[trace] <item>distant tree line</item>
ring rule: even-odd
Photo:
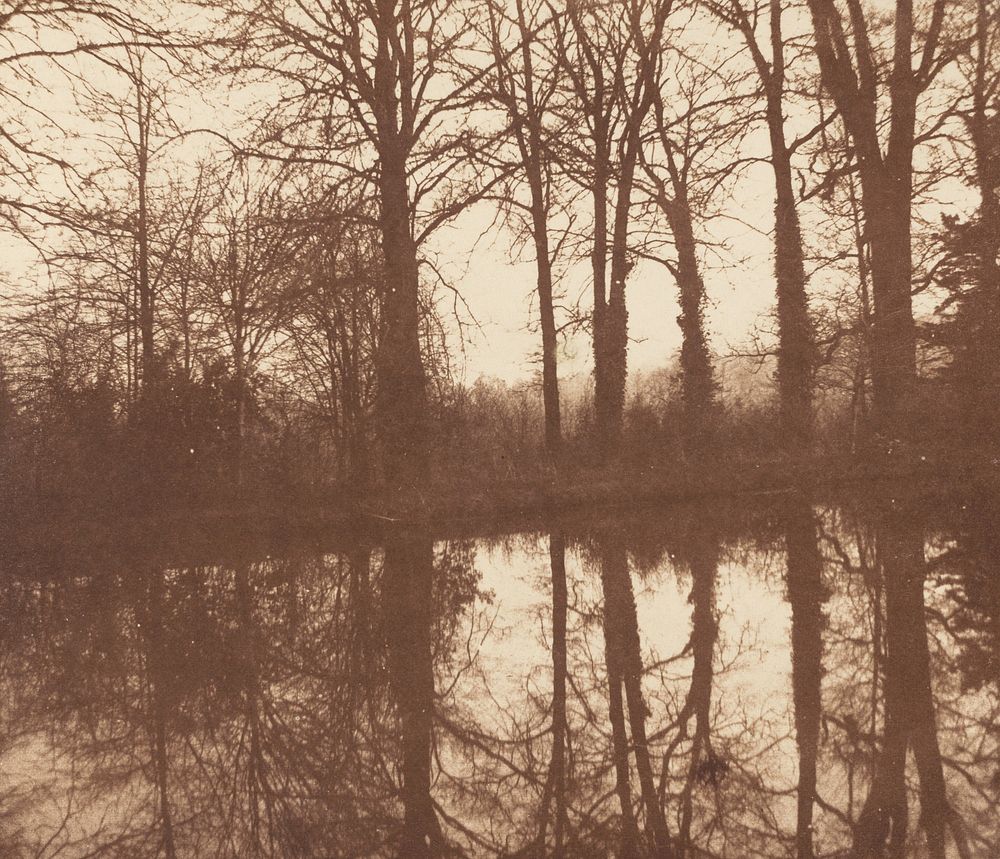
[[[0,446],[4,504],[67,507],[226,503],[264,497],[378,499],[389,512],[417,507],[440,486],[525,480],[585,468],[674,464],[696,472],[731,460],[802,462],[831,451],[881,459],[935,446],[989,451],[1000,413],[1000,5],[992,0],[899,0],[879,11],[850,0],[616,0],[221,0],[155,5],[32,0],[1,15],[0,95],[4,104],[0,206],[12,249],[0,317]],[[441,259],[445,228],[474,207],[492,212],[515,257],[534,262],[539,377],[523,385],[458,381],[452,306],[462,299]],[[769,238],[773,260],[774,310],[739,355],[716,355],[706,321],[707,282],[753,272],[732,250],[733,223]],[[629,373],[628,285],[637,268],[658,272],[678,300],[681,347],[657,375]],[[582,330],[591,338],[593,378],[560,375],[560,340]],[[572,285],[585,269],[586,295],[575,298]]]

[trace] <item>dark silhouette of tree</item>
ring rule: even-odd
[[[620,438],[627,373],[628,325],[625,285],[636,262],[630,240],[633,210],[633,192],[642,144],[642,127],[655,98],[656,69],[671,5],[670,0],[628,2],[621,14],[607,14],[609,7],[569,2],[565,21],[560,18],[556,35],[560,62],[568,81],[566,112],[568,121],[580,129],[580,139],[571,141],[569,151],[562,156],[570,176],[591,194],[593,213],[590,242],[593,293],[592,330],[594,361],[596,434],[599,453],[605,459],[616,457]]]
[[[716,600],[716,587],[719,558],[718,538],[710,525],[695,523],[682,545],[681,561],[686,564],[690,573],[692,586],[689,598],[692,608],[691,635],[686,649],[690,651],[692,662],[690,686],[683,706],[676,720],[677,728],[664,759],[667,766],[674,750],[688,736],[692,737],[686,777],[681,791],[678,840],[683,855],[694,855],[697,848],[692,837],[695,791],[703,784],[714,784],[725,771],[726,764],[712,747],[712,700],[719,621]],[[692,717],[694,721],[693,733],[689,730]]]
[[[1000,111],[997,104],[1000,76],[995,37],[998,12],[996,4],[981,0],[959,6],[961,24],[950,48],[957,56],[956,68],[959,80],[955,109],[964,124],[964,134],[957,137],[972,150],[960,164],[960,176],[978,195],[978,208],[968,220],[946,215],[939,238],[943,255],[935,275],[945,294],[933,326],[933,341],[948,348],[952,362],[942,375],[954,391],[959,422],[957,438],[970,447],[988,447],[995,433],[997,409],[1000,402],[1000,380],[997,376],[996,330],[1000,322],[1000,163],[1000,149],[997,144],[1000,127]]]
[[[666,65],[658,73],[652,108],[651,152],[641,154],[653,205],[667,221],[675,254],[675,261],[664,261],[678,287],[680,312],[677,320],[682,336],[680,363],[682,400],[684,409],[682,432],[685,452],[694,462],[701,462],[712,449],[719,413],[716,382],[704,316],[706,292],[696,228],[696,211],[705,212],[712,194],[700,186],[718,187],[722,180],[701,163],[710,141],[721,150],[728,132],[709,117],[700,102],[715,102],[714,90],[724,70],[678,61],[679,69]],[[671,90],[679,83],[682,95],[678,98]],[[723,99],[736,101],[739,96],[725,93]]]
[[[815,47],[824,87],[835,103],[851,141],[861,183],[866,242],[869,249],[874,316],[872,369],[877,425],[890,439],[911,435],[912,405],[916,383],[916,334],[912,304],[911,214],[913,199],[913,155],[917,136],[917,101],[946,62],[939,50],[946,3],[936,0],[927,12],[927,20],[918,24],[912,0],[901,0],[894,5],[891,61],[881,62],[882,52],[872,48],[887,26],[855,2],[847,2],[848,18],[835,0],[809,0]],[[915,38],[921,31],[925,36],[914,68]],[[879,120],[883,111],[889,114],[888,124]]]
[[[371,182],[377,199],[383,270],[378,361],[378,416],[388,505],[402,509],[413,507],[424,491],[429,465],[427,369],[421,347],[421,245],[439,228],[486,192],[465,169],[470,132],[456,127],[456,119],[478,102],[477,83],[483,72],[463,76],[459,54],[468,44],[472,8],[438,0],[404,3],[385,0],[374,5],[345,0],[331,6],[313,2],[301,4],[277,0],[235,0],[224,5],[233,24],[234,65],[238,73],[267,75],[285,93],[263,122],[264,143],[256,149],[263,157],[323,163]]]
[[[506,113],[508,125],[507,133],[514,143],[516,169],[528,186],[528,200],[522,204],[512,191],[503,202],[511,209],[524,209],[534,253],[537,279],[536,289],[542,338],[542,385],[545,414],[545,444],[551,456],[558,457],[562,444],[555,309],[554,261],[559,247],[553,247],[551,217],[556,210],[557,180],[550,138],[560,132],[552,127],[553,103],[559,87],[558,60],[545,49],[552,30],[551,16],[560,14],[547,2],[528,3],[523,0],[514,0],[513,8],[503,3],[492,3],[489,8],[489,40],[493,56],[493,85],[491,95]]]
[[[545,849],[550,804],[554,804],[555,809],[552,815],[553,859],[562,859],[566,854],[567,826],[567,746],[569,742],[567,716],[567,631],[568,591],[566,567],[566,540],[564,535],[555,533],[549,535],[549,554],[552,589],[552,656],[553,678],[551,725],[552,745],[551,760],[542,802],[541,825],[538,842]]]
[[[793,184],[792,157],[802,140],[788,141],[785,129],[786,99],[786,39],[782,30],[782,4],[777,0],[768,1],[768,39],[762,46],[756,31],[763,3],[744,4],[738,0],[709,4],[709,9],[743,37],[762,89],[775,187],[775,216],[774,239],[779,343],[777,375],[781,409],[782,445],[794,456],[808,451],[812,436],[812,377],[816,362],[815,336],[809,313],[804,248],[796,195]]]

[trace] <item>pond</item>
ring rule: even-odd
[[[933,499],[885,495],[829,501],[794,495],[643,510],[568,515],[490,535],[399,527],[377,533],[242,539],[229,534],[192,543],[159,533],[152,549],[62,540],[2,552],[0,619],[0,855],[7,857],[693,857],[1000,856],[1000,661],[999,507],[993,499]]]

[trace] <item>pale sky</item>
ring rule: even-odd
[[[464,214],[453,226],[443,229],[435,243],[440,253],[465,262],[455,265],[456,283],[481,328],[469,327],[464,370],[466,382],[485,374],[512,381],[528,377],[536,368],[530,359],[540,351],[537,303],[533,299],[536,269],[529,250],[522,261],[510,261],[509,236],[501,227],[489,231],[469,253],[478,236],[488,229],[493,214],[483,206]],[[737,202],[743,221],[759,225],[762,233],[736,221],[728,221],[725,236],[734,259],[742,262],[725,270],[717,260],[710,260],[704,271],[708,293],[706,320],[713,348],[720,356],[747,342],[756,324],[768,329],[774,297],[770,238],[766,234],[773,220],[772,201],[768,190],[769,168],[764,165],[741,183]],[[676,321],[679,311],[676,285],[666,267],[647,261],[636,266],[627,285],[630,335],[629,366],[632,372],[664,367],[681,347],[681,335]],[[564,343],[560,353],[560,376],[591,371],[589,334],[581,331]],[[559,285],[571,302],[583,294],[582,308],[590,309],[590,261],[584,260],[570,269]],[[450,308],[450,297],[442,302]]]
[[[539,368],[533,361],[539,350],[534,262],[528,250],[518,262],[511,259],[509,234],[501,227],[490,228],[494,211],[483,202],[434,235],[429,251],[460,293],[480,327],[468,326],[464,360],[456,359],[455,366],[469,383],[482,374],[513,381],[529,377]],[[767,163],[757,163],[740,177],[726,206],[732,218],[711,222],[712,239],[728,245],[722,256],[711,256],[702,262],[708,293],[706,320],[711,346],[720,357],[747,343],[755,329],[770,330],[774,298],[770,231],[773,224],[773,179]],[[654,263],[642,263],[634,269],[627,288],[630,333],[629,368],[634,373],[666,366],[679,350],[677,289],[668,270]],[[182,127],[210,127],[235,130],[247,108],[248,93],[223,87],[210,93],[192,93],[189,101],[184,84],[176,84],[174,114]],[[560,376],[589,373],[591,368],[589,335],[583,330],[563,342],[560,354]],[[581,260],[566,271],[557,284],[571,304],[580,298],[584,313],[590,308],[590,273],[588,260]],[[48,109],[68,128],[94,130],[77,116],[79,109],[61,77],[46,99]],[[39,277],[19,256],[17,242],[9,237],[0,238],[0,265],[7,268],[9,280]],[[169,162],[191,161],[221,144],[203,135],[169,145]],[[766,156],[767,141],[759,132],[744,140],[741,155]],[[955,209],[954,203],[940,199],[930,220],[938,221],[941,209]],[[822,247],[824,240],[806,225],[806,242]],[[458,354],[458,326],[452,322],[452,352]],[[792,125],[812,122],[811,116],[789,118],[790,134]],[[442,291],[441,309],[451,307],[451,295]],[[814,295],[823,289],[818,280],[812,284]],[[254,89],[253,96],[259,100],[265,93]],[[964,187],[955,197],[969,196]]]

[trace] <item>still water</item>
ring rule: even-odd
[[[26,857],[734,857],[1000,857],[1000,661],[1000,508],[990,499],[937,502],[886,497],[833,503],[798,497],[565,518],[518,533],[456,536],[411,528],[353,537],[304,536],[272,543],[228,537],[191,544],[157,537],[158,550],[60,543],[0,552],[0,857]]]

